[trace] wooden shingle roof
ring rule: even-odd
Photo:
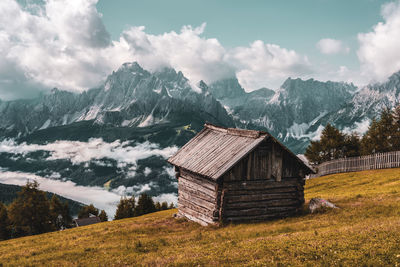
[[[220,127],[210,124],[205,124],[205,128],[186,144],[174,155],[167,160],[171,164],[215,180],[220,177],[256,147],[265,139],[271,138],[278,143],[293,156],[296,157],[307,170],[314,172],[291,152],[274,138],[266,132],[251,130],[246,130]]]
[[[102,222],[101,221],[99,217],[95,216],[91,217],[78,219],[75,219],[74,221],[78,227],[80,226],[84,226],[94,224]]]

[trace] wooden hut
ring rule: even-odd
[[[168,159],[169,163],[175,166],[176,176],[178,180],[178,216],[182,216],[204,225],[213,224],[220,222],[261,221],[273,218],[290,216],[299,210],[304,202],[304,176],[315,172],[295,155],[267,132],[219,127],[211,124],[205,124],[205,128],[186,144],[174,155]]]
[[[87,218],[75,219],[73,220],[76,226],[77,227],[89,225],[99,223],[101,222],[101,219],[97,216],[91,216]]]

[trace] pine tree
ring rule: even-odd
[[[310,145],[306,150],[305,155],[309,161],[315,164],[318,164],[322,162],[343,157],[345,156],[345,135],[336,128],[328,123],[322,132],[321,137],[319,141],[311,141]]]
[[[99,215],[99,219],[100,217],[101,222],[105,222],[108,221],[108,217],[105,211],[103,210],[102,209]]]
[[[353,157],[360,156],[361,147],[361,143],[360,138],[356,133],[353,133],[349,135],[345,135],[344,146],[344,155],[347,157]]]
[[[2,203],[0,201],[0,240],[5,240],[11,237],[11,229],[6,206]]]
[[[138,216],[156,211],[155,205],[153,199],[149,196],[148,195],[143,193],[143,194],[140,195],[137,205],[135,209],[135,215]]]
[[[344,135],[336,128],[330,124],[327,124],[322,133],[320,140],[322,151],[322,161],[326,161],[343,157],[344,137]]]
[[[155,208],[157,211],[161,211],[162,210],[160,202],[157,201],[155,204]]]
[[[378,152],[376,151],[377,145],[379,141],[379,130],[378,121],[374,119],[373,119],[367,131],[364,135],[361,141],[361,154],[364,155],[368,155]]]
[[[32,182],[27,181],[27,183],[18,194],[17,199],[10,205],[9,212],[9,216],[14,232],[16,236],[38,234],[50,231],[52,228],[49,202],[46,196],[45,192],[38,190],[39,185],[36,181]]]
[[[128,198],[125,197],[121,198],[119,204],[118,204],[116,213],[114,217],[115,220],[133,217],[135,214],[135,199],[133,195],[132,197]]]
[[[167,208],[170,209],[174,209],[175,207],[173,203],[170,203],[169,207]]]
[[[394,123],[393,129],[394,133],[393,134],[393,151],[400,151],[400,105],[396,107],[393,112],[393,125]]]
[[[309,161],[315,164],[318,164],[322,162],[322,156],[321,158],[322,152],[322,147],[320,141],[311,141],[309,146],[308,146],[304,155],[306,156]]]
[[[82,207],[78,214],[78,218],[80,219],[82,218],[86,218],[90,217],[90,213],[91,214],[95,216],[98,216],[99,214],[99,210],[96,208],[95,208],[93,204],[90,204],[90,205]]]
[[[70,215],[68,203],[67,202],[63,204],[55,194],[54,193],[50,201],[50,211],[52,219],[52,222],[55,229],[60,230],[64,229],[70,226],[72,219]]]
[[[400,149],[400,142],[399,138],[400,134],[399,132],[400,126],[397,122],[396,118],[398,115],[396,110],[393,112],[388,109],[384,109],[380,116],[380,120],[373,120],[367,131],[363,137],[361,143],[361,150],[363,155],[367,155],[375,153],[387,152],[396,150]]]
[[[161,206],[161,210],[167,210],[168,208],[168,203],[164,201],[165,202],[162,202]]]

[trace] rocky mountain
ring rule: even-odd
[[[241,87],[236,79],[221,81],[210,85],[211,93],[224,104],[236,121],[237,124],[242,125],[247,128],[255,128],[267,130],[287,144],[293,150],[298,153],[302,152],[307,144],[311,136],[307,135],[309,130],[320,118],[329,113],[336,111],[343,105],[352,99],[353,94],[357,89],[354,85],[350,84],[334,82],[322,82],[311,79],[307,80],[295,79],[288,78],[277,91],[264,88],[248,93]]]
[[[225,125],[233,125],[232,119],[218,101],[208,93],[207,85],[201,81],[199,86],[192,86],[182,73],[168,68],[152,73],[145,70],[136,63],[126,63],[117,71],[112,73],[101,87],[78,94],[53,89],[50,94],[43,95],[37,99],[0,102],[0,129],[5,134],[23,136],[34,132],[52,127],[67,125],[83,121],[90,121],[98,125],[111,125],[117,127],[144,127],[179,121],[189,122],[194,121],[208,121]]]
[[[351,100],[346,103],[340,108],[321,117],[316,123],[321,125],[325,125],[329,122],[341,128],[350,131],[354,130],[359,132],[365,130],[373,118],[379,118],[381,111],[385,108],[391,109],[400,104],[400,71],[390,76],[386,82],[377,84],[368,85],[359,89],[353,96]]]

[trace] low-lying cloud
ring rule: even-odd
[[[118,204],[121,197],[127,195],[127,193],[134,193],[137,197],[139,191],[146,192],[150,188],[150,184],[134,187],[140,190],[138,191],[130,190],[123,187],[110,191],[107,190],[101,187],[85,186],[81,186],[71,181],[63,181],[46,178],[31,173],[21,172],[11,172],[0,168],[0,183],[24,186],[28,180],[33,181],[38,181],[40,190],[51,192],[87,205],[94,204],[97,208],[105,210],[110,218],[113,218]],[[177,202],[177,195],[173,193],[167,193],[154,197],[155,201],[174,203],[175,206]]]
[[[122,142],[118,140],[108,143],[98,138],[92,138],[87,142],[62,140],[46,144],[36,144],[18,143],[11,139],[4,140],[0,142],[0,153],[9,153],[12,157],[25,156],[32,152],[45,151],[49,153],[44,154],[45,160],[68,160],[73,164],[81,164],[83,163],[87,165],[91,162],[101,166],[107,166],[108,162],[104,162],[104,159],[111,159],[117,162],[117,167],[126,171],[127,178],[136,176],[137,161],[154,156],[159,156],[165,159],[174,154],[178,148],[174,146],[171,147],[161,148],[156,144],[147,142],[131,145],[128,141]],[[159,193],[159,185],[155,182],[134,185],[129,187],[121,186],[115,189],[109,191],[102,187],[82,186],[68,180],[68,177],[63,177],[57,172],[52,172],[47,175],[40,176],[40,175],[24,172],[14,172],[5,170],[0,168],[0,183],[20,185],[24,185],[28,179],[38,181],[42,190],[53,192],[71,199],[87,204],[93,203],[96,207],[106,210],[109,216],[113,216],[120,197],[127,195],[137,195],[156,189]],[[164,194],[156,198],[167,202],[175,201],[174,194]],[[163,167],[162,172],[172,177],[175,175],[172,167]],[[146,176],[151,174],[152,170],[146,166],[143,171]]]
[[[109,143],[105,142],[100,138],[92,138],[87,142],[62,140],[42,145],[38,144],[17,143],[12,139],[7,139],[0,142],[0,153],[3,152],[14,154],[20,154],[25,155],[32,152],[39,151],[48,151],[50,155],[46,160],[69,159],[73,164],[77,164],[105,158],[114,159],[122,166],[129,164],[136,165],[138,160],[147,158],[153,156],[160,156],[164,158],[167,158],[173,155],[178,149],[176,146],[161,148],[156,144],[148,142],[137,144],[131,146],[128,141],[122,142],[119,140]]]
[[[113,217],[115,213],[117,205],[121,197],[115,192],[106,190],[100,187],[96,187],[80,186],[71,181],[63,181],[45,178],[34,174],[22,172],[15,172],[5,171],[0,169],[0,183],[18,185],[22,186],[26,184],[27,180],[33,181],[34,180],[39,183],[39,188],[42,190],[58,194],[62,196],[88,205],[93,204],[100,209],[104,209],[110,217]]]

